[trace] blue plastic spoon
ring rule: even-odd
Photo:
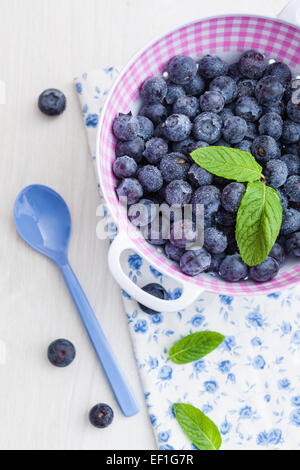
[[[19,195],[14,206],[14,218],[17,229],[21,237],[34,249],[47,256],[58,266],[62,273],[91,341],[120,407],[125,416],[135,415],[139,411],[137,403],[121,371],[109,344],[85,295],[68,261],[68,247],[71,231],[71,218],[69,210],[65,202],[60,195],[48,187],[40,185],[33,185],[26,187]]]

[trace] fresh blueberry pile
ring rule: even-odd
[[[150,244],[163,247],[168,258],[178,263],[183,273],[194,277],[203,272],[214,272],[227,281],[236,282],[249,278],[257,282],[265,282],[275,277],[287,254],[300,257],[300,104],[295,103],[291,69],[284,63],[271,61],[258,51],[249,50],[243,53],[238,62],[230,65],[217,56],[207,55],[198,60],[182,55],[173,58],[166,67],[166,75],[147,78],[140,88],[140,95],[143,103],[138,116],[121,114],[114,119],[113,132],[116,139],[116,159],[112,168],[117,179],[117,196],[128,198],[129,219],[133,221],[135,217],[132,205],[140,202],[145,209],[139,220],[139,227]],[[283,220],[280,234],[268,257],[260,265],[250,268],[242,260],[239,254],[235,236],[236,215],[245,191],[245,185],[214,176],[193,162],[189,154],[198,147],[221,146],[232,147],[252,153],[263,169],[267,184],[275,189],[280,195],[283,208]],[[204,204],[204,247],[198,250],[186,250],[183,241],[192,241],[190,226],[187,231],[189,240],[179,240],[172,235],[177,228],[173,219],[169,238],[164,232],[163,215],[150,207],[155,203],[180,206],[191,204],[195,213],[197,204]],[[190,225],[196,230],[192,215]],[[156,220],[155,230],[150,229]],[[189,225],[185,219],[184,226]]]

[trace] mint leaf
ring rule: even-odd
[[[223,442],[219,431],[216,425],[200,410],[192,405],[181,403],[176,403],[173,407],[176,418],[185,434],[198,449],[203,450],[218,450]]]
[[[279,233],[282,221],[282,207],[280,197],[276,191],[260,181],[249,183],[243,198],[237,215],[236,232],[236,239],[241,256],[244,262],[250,266],[254,266],[259,264],[265,260],[274,244]]]
[[[209,172],[220,177],[234,180],[240,182],[251,182],[259,180],[262,176],[262,167],[258,164],[253,156],[248,152],[242,151],[238,149],[230,148],[219,146],[207,147],[199,148],[192,152],[191,155],[194,161],[200,166]]]
[[[176,364],[184,364],[192,362],[197,360],[203,357],[211,352],[215,349],[222,343],[225,338],[222,334],[216,332],[204,331],[191,334],[181,339],[176,343],[172,346],[169,352],[169,359]]]

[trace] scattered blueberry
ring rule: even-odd
[[[136,161],[132,158],[128,156],[123,156],[121,157],[116,159],[113,164],[113,171],[116,177],[121,179],[124,178],[131,177],[135,175],[138,167]]]
[[[50,344],[48,351],[48,358],[52,365],[56,366],[61,368],[69,366],[74,360],[76,355],[76,351],[74,345],[69,341],[65,339],[59,339]]]
[[[43,92],[39,97],[38,106],[41,112],[46,115],[51,117],[61,115],[65,111],[66,105],[66,98],[64,94],[60,91],[56,89],[48,89]]]
[[[202,96],[201,94],[199,101],[201,109],[204,112],[208,112],[219,113],[224,107],[225,101],[223,95],[217,91],[206,91]]]
[[[197,205],[200,204],[204,206],[204,215],[206,218],[210,217],[215,214],[218,210],[220,206],[221,202],[221,193],[219,189],[213,185],[205,185],[207,186],[202,186],[195,191],[192,198],[193,210],[197,213]]]
[[[176,102],[178,98],[185,95],[185,90],[181,85],[169,84],[168,85],[167,94],[165,98],[165,100],[168,105],[172,105]]]
[[[223,131],[223,137],[227,142],[231,144],[235,144],[241,142],[244,138],[247,131],[247,125],[246,121],[242,118],[238,116],[232,116],[234,117],[230,117],[224,122]]]
[[[250,267],[249,274],[250,278],[257,282],[265,282],[269,281],[274,278],[277,274],[279,270],[279,265],[277,261],[273,258],[269,256],[262,262],[262,263],[256,266],[254,266]]]
[[[181,180],[179,179],[185,180],[189,171],[190,165],[188,157],[181,153],[177,152],[173,152],[165,156],[161,159],[159,168],[163,177],[164,181],[169,182],[168,183],[174,180]]]
[[[205,82],[203,78],[198,74],[196,74],[195,77],[190,80],[184,87],[185,92],[189,95],[198,96],[205,91]]]
[[[212,228],[207,228],[204,233],[204,248],[209,252],[212,254],[218,254],[222,253],[226,250],[227,246],[227,238],[225,234],[219,230],[215,228],[211,227]]]
[[[163,300],[168,300],[169,296],[166,290],[162,285],[156,283],[152,283],[143,287],[142,290],[151,295]],[[139,303],[139,306],[144,313],[151,315],[156,315],[158,312],[147,307]]]
[[[228,76],[224,75],[223,75],[215,78],[214,78],[210,84],[209,89],[211,91],[215,91],[220,93],[223,97],[225,101],[225,104],[231,103],[236,97],[237,93],[237,86],[235,80]]]
[[[146,141],[153,137],[154,132],[154,128],[153,124],[151,120],[144,116],[137,116],[137,119],[139,123],[139,127],[138,136],[142,138]]]
[[[257,121],[260,117],[262,113],[262,108],[255,98],[246,96],[239,98],[236,103],[235,110],[236,115],[239,116],[247,121],[253,122]]]
[[[252,146],[252,153],[256,158],[260,162],[264,163],[272,159],[280,158],[280,153],[281,155],[280,149],[277,143],[274,138],[266,135],[261,135],[254,139]]]
[[[198,100],[196,97],[192,96],[186,96],[186,95],[178,98],[175,102],[173,106],[173,113],[176,114],[183,114],[191,118],[195,117],[199,112],[199,105]]]
[[[260,135],[267,135],[272,137],[276,140],[277,140],[281,137],[283,129],[283,121],[281,117],[278,113],[270,112],[262,116],[260,120],[259,121],[259,131]]]
[[[163,139],[158,137],[153,137],[155,138],[151,138],[147,143],[146,141],[145,150],[143,154],[146,159],[147,159],[149,163],[154,164],[155,164],[159,163],[162,158],[168,153],[168,145],[167,141]]]
[[[108,427],[112,423],[114,416],[114,414],[112,408],[106,404],[100,403],[91,409],[89,416],[90,423],[95,427],[100,429]]]
[[[116,142],[115,152],[117,157],[128,156],[133,158],[138,162],[142,159],[144,150],[145,148],[144,140],[140,137],[136,137],[135,139],[128,141],[124,141],[120,140]]]
[[[182,180],[172,180],[168,185],[165,192],[166,202],[170,205],[178,205],[183,206],[189,203],[191,199],[192,195],[192,189],[190,185],[186,181]]]
[[[261,105],[270,105],[279,103],[283,96],[284,88],[280,82],[276,77],[270,75],[262,78],[258,83],[256,87],[255,94],[256,98]]]

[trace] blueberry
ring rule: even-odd
[[[160,214],[147,226],[141,228],[142,234],[147,241],[151,244],[156,246],[160,246],[165,245],[169,237],[170,225],[169,220],[165,217]]]
[[[170,240],[171,244],[178,248],[187,249],[189,244],[193,244],[197,238],[197,229],[195,225],[192,221],[188,219],[184,220],[175,220],[170,229]]]
[[[129,205],[136,204],[143,196],[143,189],[141,185],[137,179],[133,178],[125,178],[120,184],[117,189],[117,194],[119,198],[123,198],[127,197],[127,204]]]
[[[255,89],[257,84],[257,80],[245,79],[245,78],[238,81],[237,86],[236,96],[237,98],[246,97],[254,97],[255,93]]]
[[[222,253],[226,250],[227,246],[227,239],[226,235],[222,232],[213,227],[211,228],[207,228],[204,233],[204,248],[209,252],[213,254],[218,254]]]
[[[223,95],[217,91],[206,91],[202,96],[201,94],[199,101],[201,109],[204,112],[208,112],[219,113],[224,107],[225,101]]]
[[[201,273],[205,271],[209,268],[211,261],[211,255],[203,248],[199,250],[194,250],[186,251],[183,255],[180,260],[180,267],[182,272],[189,276],[196,276]]]
[[[89,416],[90,423],[97,428],[101,428],[100,429],[108,427],[112,423],[114,416],[113,410],[112,410],[110,406],[106,405],[107,404],[100,403],[91,409]]]
[[[278,113],[270,112],[261,117],[259,121],[259,131],[260,135],[268,135],[272,137],[276,140],[277,140],[281,137],[283,129],[283,121],[281,117]]]
[[[143,154],[145,158],[149,161],[149,163],[155,164],[159,163],[162,158],[168,153],[168,143],[164,139],[156,137],[153,138],[152,138],[147,142],[146,143],[145,150]]]
[[[160,123],[155,127],[154,132],[154,137],[160,138],[164,138],[165,137],[164,134],[163,122]]]
[[[276,62],[267,66],[267,67],[264,74],[266,76],[270,75],[276,77],[285,88],[288,86],[292,78],[292,74],[290,69],[287,65],[287,64],[280,62]]]
[[[223,137],[227,142],[231,144],[235,144],[241,142],[244,138],[247,131],[247,125],[246,121],[242,118],[238,116],[232,116],[234,117],[229,117],[225,122],[223,128]]]
[[[173,83],[181,85],[185,85],[189,83],[189,81],[195,77],[197,72],[197,66],[195,61],[189,56],[181,55],[182,56],[177,56],[172,59],[169,63],[167,67],[168,77]]]
[[[144,141],[141,137],[137,137],[134,139],[129,141],[125,141],[119,140],[117,141],[115,149],[116,155],[117,157],[128,156],[134,158],[137,162],[141,161],[145,147]]]
[[[286,164],[288,171],[288,176],[297,175],[299,174],[300,168],[300,159],[298,155],[290,154],[286,154],[281,156],[281,160]]]
[[[205,55],[205,56],[201,58],[198,64],[198,73],[203,77],[206,79],[212,79],[218,76],[224,75],[226,74],[228,70],[228,66],[224,60],[223,60],[219,57],[211,55]]]
[[[168,300],[169,298],[168,292],[166,290],[162,285],[156,283],[152,283],[143,287],[142,290],[151,295],[160,299],[164,300]],[[155,315],[160,312],[158,312],[147,307],[139,303],[139,306],[144,313],[151,315]]]
[[[286,210],[288,207],[289,203],[286,195],[282,190],[278,189],[276,189],[276,191],[280,197],[281,201],[281,203],[283,210]]]
[[[167,155],[162,158],[160,164],[160,170],[164,180],[169,183],[173,180],[177,180],[186,179],[188,171],[189,171],[190,165],[188,157],[183,154],[178,152],[174,152]]]
[[[143,227],[151,223],[155,219],[157,212],[156,206],[152,200],[146,199],[141,199],[138,203],[130,206],[128,212],[128,217],[131,222],[137,227]]]
[[[298,148],[298,144],[296,143],[292,144],[287,144],[289,145],[284,144],[282,147],[282,149],[283,153],[297,155],[295,156],[299,156]]]
[[[228,184],[223,190],[221,199],[222,205],[226,211],[230,212],[231,213],[235,213],[238,211],[240,204],[245,192],[245,187],[242,183],[234,182],[229,184]]]
[[[231,146],[230,144],[223,139],[222,138],[220,139],[214,144],[212,145],[217,146],[218,146],[230,148]]]
[[[260,117],[262,113],[262,108],[259,104],[255,98],[246,96],[238,99],[236,103],[235,110],[236,115],[239,116],[247,121],[253,122],[257,121]]]
[[[48,116],[52,116],[50,117],[61,115],[65,111],[66,105],[66,98],[64,94],[60,91],[56,89],[48,89],[43,92],[40,96],[38,102],[38,106],[41,112]]]
[[[144,105],[141,109],[139,113],[139,115],[144,116],[148,118],[152,121],[154,125],[157,125],[164,122],[167,117],[167,111],[166,107],[159,103],[158,104]]]
[[[256,87],[255,94],[257,101],[262,105],[270,105],[279,103],[283,96],[284,90],[283,86],[277,78],[273,76],[264,76],[258,83]]]
[[[296,143],[299,141],[300,137],[300,124],[297,124],[297,123],[290,120],[286,120],[283,122],[283,126],[281,139],[284,144],[291,144]]]
[[[165,253],[168,258],[174,261],[179,262],[185,250],[182,248],[177,247],[172,244],[173,243],[168,242],[165,246]]]
[[[269,256],[262,262],[262,263],[256,266],[252,266],[249,271],[250,278],[257,282],[265,282],[269,281],[274,278],[277,274],[279,270],[279,265],[277,261],[273,258]]]
[[[269,254],[269,256],[273,258],[278,262],[279,266],[283,265],[283,264],[285,260],[285,255],[283,247],[278,243],[275,243],[272,248]]]
[[[188,137],[188,138],[182,141],[178,142],[173,142],[172,144],[172,148],[173,152],[177,152],[182,153],[187,156],[189,156],[192,150],[189,149],[192,149],[198,148],[201,146],[208,146],[208,144],[204,142],[198,141],[199,143],[199,147],[196,147],[197,143],[197,141],[191,137]]]
[[[235,213],[229,212],[225,210],[222,208],[220,208],[215,217],[215,223],[223,227],[231,227],[235,225],[236,219]]]
[[[266,135],[261,135],[254,139],[252,146],[252,153],[256,158],[260,162],[266,162],[271,159],[275,159],[280,158],[281,153],[278,145],[274,138]]]
[[[207,147],[210,145],[206,142],[202,141],[195,141],[193,138],[192,141],[187,146],[182,148],[183,153],[187,154],[185,155],[190,155],[193,151],[199,148]],[[173,146],[174,151],[175,150],[175,146]]]
[[[199,112],[199,104],[197,98],[193,96],[186,96],[186,95],[178,98],[175,102],[173,106],[173,113],[176,114],[183,114],[191,118],[195,117]]]
[[[229,255],[225,257],[220,266],[219,271],[219,275],[225,280],[231,282],[238,282],[246,279],[248,275],[248,269],[247,265],[243,262],[241,257],[237,254]]]
[[[287,209],[283,210],[283,216],[282,220],[281,231],[280,233],[284,235],[288,235],[294,232],[296,232],[300,230],[300,213],[297,209],[289,208],[291,209]]]
[[[263,114],[265,114],[269,112],[274,112],[282,116],[285,114],[285,106],[283,102],[283,101],[280,102],[273,105],[263,105],[262,108]]]
[[[237,144],[234,145],[234,148],[251,153],[252,146],[252,142],[248,140],[243,140]]]
[[[153,136],[154,132],[154,128],[153,124],[151,120],[144,116],[137,116],[137,119],[139,123],[139,129],[138,136],[142,138],[146,141],[150,139]]]
[[[168,87],[167,94],[165,100],[168,105],[170,105],[174,104],[176,100],[180,97],[185,95],[185,91],[183,87],[181,85],[169,84],[168,83]]]
[[[179,205],[183,206],[189,203],[191,199],[192,195],[192,189],[190,185],[186,181],[182,180],[175,180],[170,182],[166,188],[166,202],[170,205]]]
[[[239,61],[239,69],[243,76],[252,79],[258,79],[262,77],[265,70],[268,64],[266,57],[261,53],[257,51],[253,50],[249,50],[244,52],[241,57]]]
[[[222,76],[224,75],[214,78],[210,84],[209,89],[211,91],[215,91],[221,93],[225,101],[225,104],[231,103],[236,97],[237,90],[237,86],[235,80],[228,76]]]
[[[191,131],[192,127],[191,121],[186,115],[182,114],[173,114],[167,118],[163,125],[164,130],[164,134],[168,140],[175,141],[175,142],[184,140],[188,137]]]
[[[113,124],[113,133],[117,139],[125,141],[129,141],[135,139],[138,135],[140,128],[139,123],[136,117],[133,117],[131,113],[127,114],[120,114],[114,119]]]
[[[57,367],[63,368],[69,366],[74,360],[76,355],[76,351],[74,345],[66,339],[59,339],[50,344],[48,351],[48,358],[51,364]]]
[[[217,212],[220,206],[221,200],[221,194],[220,190],[216,187],[212,185],[205,185],[207,186],[202,186],[195,191],[192,198],[193,210],[195,212],[197,212],[197,204],[201,204],[204,205],[204,215],[206,218],[210,217]]]
[[[184,87],[186,94],[195,96],[199,96],[204,91],[205,87],[205,82],[203,78],[198,74],[196,74],[195,77],[190,80]]]
[[[294,96],[294,99],[299,97],[299,93],[298,93],[300,86],[299,80],[297,78],[293,80],[292,80],[286,88],[284,94],[284,100],[287,104]]]
[[[132,158],[127,156],[123,156],[121,157],[116,159],[113,164],[113,171],[116,177],[122,179],[122,178],[131,177],[135,175],[138,167],[136,161]]]
[[[162,77],[150,77],[145,80],[141,87],[140,92],[141,97],[145,104],[153,104],[162,103],[167,94],[167,85],[165,81]]]
[[[229,108],[228,107],[224,107],[218,114],[218,115],[222,120],[223,124],[225,122],[227,118],[231,117],[235,116],[234,115],[233,111]]]
[[[196,187],[201,186],[208,185],[212,184],[213,179],[213,175],[195,163],[190,168],[188,172],[187,177],[189,181],[192,185]]]
[[[285,186],[285,191],[290,200],[291,201],[296,202],[300,202],[300,176],[296,175],[291,175],[287,180]]]
[[[193,125],[193,134],[196,139],[204,141],[210,144],[217,142],[221,138],[222,121],[220,117],[214,113],[206,112],[202,113],[195,118]]]
[[[288,174],[288,170],[286,164],[281,160],[277,159],[273,159],[273,160],[268,161],[265,167],[264,176],[265,174],[267,184],[272,187],[276,189],[283,185],[286,181]]]
[[[160,171],[156,166],[150,165],[146,165],[141,168],[138,173],[138,179],[141,184],[143,188],[146,192],[153,193],[158,191],[162,188],[163,184],[163,178]]]
[[[243,76],[241,72],[240,73],[239,63],[234,63],[230,65],[229,64],[228,71],[228,75],[236,81],[234,82],[236,82],[244,77]]]
[[[293,233],[286,241],[285,248],[287,254],[292,255],[298,257],[300,256],[300,232],[295,232],[297,233]]]

